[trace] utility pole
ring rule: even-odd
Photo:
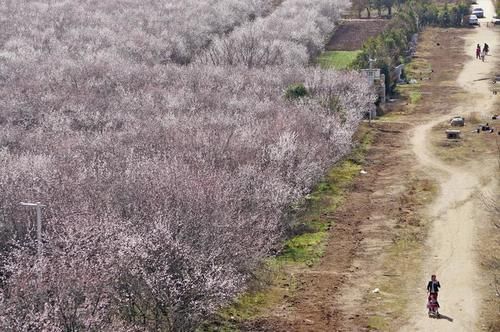
[[[37,253],[38,259],[41,259],[42,251],[42,218],[41,209],[42,207],[46,207],[46,205],[43,205],[39,202],[35,203],[29,203],[21,202],[20,204],[24,206],[35,207],[36,209],[37,225]]]
[[[372,69],[372,64],[378,60],[376,59],[369,58],[368,63],[369,61],[369,69],[372,70],[373,68]]]

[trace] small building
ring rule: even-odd
[[[446,130],[447,139],[459,139],[461,131],[459,130],[449,129],[451,130]]]
[[[385,103],[386,101],[385,75],[381,72],[380,68],[372,68],[368,69],[361,69],[361,74],[365,76],[370,86],[374,86],[376,91],[379,96],[381,102]]]

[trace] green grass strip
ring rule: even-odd
[[[361,51],[357,50],[358,51],[326,51],[319,55],[317,61],[322,69],[347,69],[353,62]]]

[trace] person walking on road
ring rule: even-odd
[[[484,43],[484,45],[483,50],[486,56],[488,55],[489,51],[489,45],[486,43]]]
[[[433,294],[436,300],[437,300],[440,286],[440,282],[436,279],[436,275],[432,275],[431,278],[432,279],[428,282],[427,289],[429,296]]]
[[[479,44],[477,44],[476,51],[476,59],[479,59],[480,57],[481,52],[481,48]]]
[[[485,57],[486,53],[484,49],[481,51],[480,57],[483,63],[485,61]]]

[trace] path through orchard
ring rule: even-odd
[[[485,62],[471,58],[465,65],[457,80],[458,84],[469,93],[471,104],[451,109],[449,113],[417,127],[414,131],[412,139],[413,150],[420,164],[433,174],[440,186],[439,194],[429,209],[429,217],[433,220],[427,245],[429,250],[424,258],[424,268],[420,283],[424,286],[432,273],[436,273],[443,284],[440,299],[442,308],[441,313],[445,315],[443,319],[426,319],[425,314],[425,290],[416,294],[411,304],[412,318],[403,331],[473,331],[478,329],[479,308],[481,304],[480,277],[476,254],[476,249],[478,238],[478,224],[487,220],[477,194],[485,190],[481,179],[491,174],[492,169],[484,165],[462,167],[443,162],[431,151],[429,138],[431,129],[438,124],[449,119],[453,115],[467,115],[471,110],[471,105],[477,105],[474,110],[484,117],[494,110],[494,97],[489,88],[491,75],[495,69],[497,52],[500,52],[498,31],[486,26],[486,20],[490,20],[494,13],[494,8],[491,0],[479,0],[478,5],[484,9],[486,18],[484,23],[472,33],[467,35],[464,51],[473,55],[476,44],[487,42],[492,49]]]
[[[456,115],[466,115],[475,110],[484,116],[493,110],[495,100],[488,87],[495,66],[500,31],[484,24],[476,29],[428,29],[422,36],[418,51],[419,60],[427,61],[435,69],[430,80],[421,82],[423,99],[416,110],[397,118],[385,117],[372,125],[375,139],[363,165],[366,172],[355,179],[344,204],[336,211],[323,216],[334,221],[324,255],[320,262],[309,268],[296,268],[286,272],[290,275],[284,283],[286,295],[283,300],[256,318],[245,322],[241,327],[241,331],[319,331],[369,331],[373,330],[396,331],[476,331],[480,312],[482,288],[476,254],[479,240],[478,225],[487,219],[476,194],[484,189],[482,185],[489,172],[487,165],[465,165],[445,163],[436,153],[432,128]],[[443,286],[440,298],[444,319],[438,320],[427,318],[425,285],[431,273],[437,274]],[[472,58],[476,43],[490,44],[491,51],[485,62]],[[484,8],[489,21],[493,13],[491,0],[479,0],[479,5]],[[411,233],[409,251],[405,241],[399,241],[407,232]],[[424,245],[421,238],[428,226],[429,235]],[[415,238],[419,244],[411,246]],[[380,289],[380,293],[371,293],[375,289]],[[459,95],[461,99],[456,99],[453,94]]]

